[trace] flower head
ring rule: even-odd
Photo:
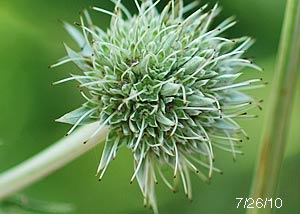
[[[206,5],[199,8],[196,2],[184,6],[182,0],[171,0],[160,13],[155,6],[161,1],[146,0],[141,3],[135,0],[138,14],[133,16],[120,1],[112,0],[115,4],[114,13],[95,7],[93,9],[111,16],[110,27],[105,31],[94,25],[86,11],[80,19],[81,32],[67,23],[65,26],[80,47],[79,53],[66,46],[67,56],[53,66],[72,61],[80,68],[81,74],[56,82],[61,83],[73,79],[80,83],[81,93],[86,100],[82,107],[62,117],[58,121],[74,124],[70,132],[80,125],[99,120],[99,131],[105,126],[110,126],[98,171],[100,180],[120,147],[126,147],[133,152],[134,162],[134,170],[131,182],[136,178],[144,196],[145,204],[149,204],[157,211],[154,189],[158,174],[170,189],[176,192],[176,186],[171,185],[160,166],[169,166],[173,171],[174,181],[181,180],[186,196],[192,198],[190,172],[194,172],[204,180],[209,179],[214,171],[221,172],[213,166],[214,148],[232,152],[233,156],[241,152],[235,148],[243,139],[249,137],[234,119],[242,117],[252,117],[245,112],[259,103],[242,91],[262,86],[261,79],[254,79],[242,81],[237,80],[242,74],[241,69],[245,67],[261,69],[242,56],[254,41],[245,36],[237,39],[230,39],[220,36],[236,23],[231,17],[212,29],[211,23],[220,11],[217,5],[208,11]]]

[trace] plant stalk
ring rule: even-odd
[[[279,181],[280,171],[283,160],[285,149],[287,145],[287,136],[289,129],[289,123],[294,99],[294,95],[296,88],[296,81],[299,76],[300,68],[299,69],[300,61],[300,0],[288,0],[285,12],[285,16],[284,20],[275,73],[271,95],[270,106],[266,120],[262,141],[260,156],[257,163],[256,173],[254,174],[252,186],[251,196],[254,200],[258,198],[271,198],[275,199],[277,196],[277,192]],[[248,213],[271,213],[272,209],[268,206],[265,208],[260,208],[248,209]]]
[[[17,192],[35,182],[50,174],[96,146],[98,144],[104,141],[106,137],[108,130],[107,126],[103,130],[99,131],[97,135],[92,138],[89,137],[96,131],[99,126],[99,122],[98,122],[81,127],[72,134],[62,139],[53,145],[46,149],[40,153],[34,156],[17,166],[1,174],[0,175],[0,201],[9,196]]]

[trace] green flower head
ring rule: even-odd
[[[262,79],[239,80],[242,68],[249,67],[259,70],[261,69],[242,56],[253,43],[251,38],[245,37],[230,39],[223,37],[223,32],[235,25],[234,18],[229,18],[213,28],[211,24],[220,11],[217,5],[208,11],[207,5],[199,7],[196,1],[184,7],[183,0],[172,0],[160,11],[155,7],[160,1],[145,0],[140,3],[134,0],[139,13],[133,16],[120,1],[110,0],[115,3],[114,13],[94,6],[93,9],[111,16],[110,27],[105,31],[93,24],[87,12],[83,12],[79,25],[81,32],[69,24],[64,25],[81,49],[77,52],[66,46],[67,56],[53,66],[69,62],[76,63],[81,73],[55,83],[75,80],[79,82],[82,96],[87,100],[81,107],[63,116],[57,121],[73,124],[70,134],[78,125],[99,121],[99,128],[94,135],[108,125],[110,130],[107,137],[98,170],[100,181],[110,162],[115,158],[119,148],[126,147],[132,151],[134,160],[134,168],[131,182],[136,178],[144,197],[144,202],[157,211],[154,188],[158,176],[171,190],[176,191],[178,182],[182,182],[185,193],[190,200],[192,196],[190,176],[191,171],[207,182],[212,175],[213,171],[222,172],[213,166],[214,150],[219,149],[231,152],[234,157],[241,152],[236,149],[243,138],[248,138],[246,133],[234,119],[239,118],[251,118],[251,115],[246,115],[247,110],[259,106],[259,102],[247,95],[242,91],[263,86]],[[165,169],[171,167],[174,181],[170,182]]]

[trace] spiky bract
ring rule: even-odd
[[[259,68],[241,57],[253,43],[252,39],[245,37],[234,39],[228,39],[220,35],[236,23],[231,17],[212,29],[211,22],[220,11],[217,5],[207,12],[205,5],[189,15],[185,15],[198,6],[195,2],[184,7],[182,0],[170,1],[160,13],[156,8],[159,1],[144,0],[141,4],[135,1],[138,11],[138,15],[131,15],[119,1],[115,1],[115,11],[111,12],[98,8],[93,8],[111,16],[111,25],[105,32],[93,24],[85,10],[84,15],[87,24],[81,19],[82,33],[67,23],[66,27],[81,49],[78,53],[66,46],[68,56],[55,65],[71,61],[79,67],[82,73],[58,82],[59,83],[76,79],[80,84],[81,92],[86,101],[82,107],[62,117],[58,121],[74,124],[70,132],[79,125],[99,120],[99,132],[104,125],[110,127],[98,171],[101,179],[108,165],[115,156],[120,147],[125,146],[133,152],[134,162],[134,172],[131,181],[136,177],[145,199],[145,204],[149,203],[157,211],[153,185],[157,182],[156,174],[160,174],[161,178],[173,191],[177,190],[168,181],[161,169],[161,165],[173,168],[175,181],[180,178],[187,196],[191,199],[190,169],[206,181],[206,176],[198,167],[207,168],[209,179],[214,171],[221,171],[213,167],[214,148],[232,152],[233,156],[241,152],[235,149],[243,134],[247,138],[245,131],[234,120],[239,117],[252,117],[244,113],[249,109],[257,106],[257,102],[241,91],[261,86],[261,79],[254,79],[236,82],[243,67]]]

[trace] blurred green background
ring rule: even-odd
[[[65,65],[53,70],[46,67],[65,55],[62,41],[73,44],[58,20],[64,20],[72,23],[78,20],[78,12],[89,6],[100,6],[110,10],[114,7],[108,0],[0,0],[0,143],[0,172],[17,164],[50,145],[65,134],[70,126],[57,123],[53,120],[82,104],[82,99],[75,87],[75,83],[70,83],[57,86],[51,86],[52,82],[63,78],[77,71],[74,65]],[[262,77],[271,84],[252,93],[258,99],[264,99],[264,111],[254,110],[260,116],[257,120],[241,121],[251,137],[250,141],[244,143],[244,157],[238,157],[237,162],[233,162],[231,154],[217,153],[215,165],[225,171],[224,175],[214,175],[211,185],[204,184],[193,175],[193,203],[188,202],[181,190],[178,194],[173,194],[161,183],[156,186],[160,212],[164,214],[179,213],[245,213],[243,208],[236,209],[236,197],[248,197],[255,162],[257,158],[264,117],[268,110],[268,98],[271,93],[271,86],[276,54],[285,5],[285,0],[219,0],[223,10],[219,20],[235,14],[239,21],[236,27],[227,32],[228,38],[247,34],[258,40],[247,56],[255,56],[255,63],[264,68],[265,72],[245,71],[247,77]],[[24,190],[30,197],[38,198],[43,200],[69,202],[76,205],[76,214],[121,213],[151,213],[151,211],[143,208],[141,194],[136,183],[130,186],[129,181],[132,174],[133,164],[130,152],[125,149],[121,150],[118,157],[110,166],[103,180],[100,184],[94,176],[103,146],[99,147],[85,155],[43,180]],[[292,123],[288,140],[288,147],[281,176],[279,196],[283,201],[283,207],[275,213],[300,213],[299,201],[300,195],[300,173],[299,169],[300,157],[299,107],[300,101],[299,89],[292,115]],[[109,17],[93,11],[91,13],[95,23],[104,28],[108,27]],[[125,5],[136,11],[132,0],[124,0]],[[161,7],[167,1],[162,1]]]

